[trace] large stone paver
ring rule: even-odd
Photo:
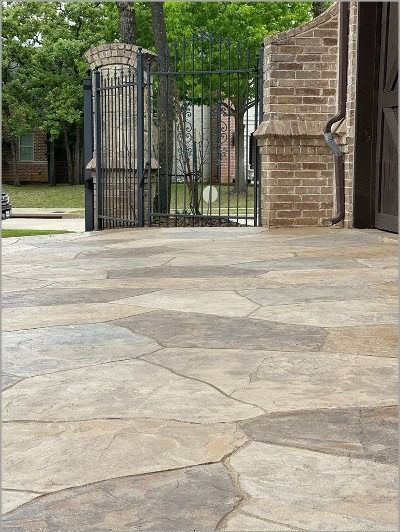
[[[314,450],[352,457],[365,458],[378,462],[396,465],[398,460],[397,442],[398,438],[398,407],[376,407],[374,408],[337,408],[268,414],[240,423],[241,429],[253,440],[268,443],[273,443]]]
[[[264,307],[256,311],[252,316],[256,319],[265,319],[269,321],[274,320],[281,323],[294,324],[299,324],[324,327],[357,326],[360,322],[373,325],[380,324],[396,324],[398,320],[397,312],[398,308],[398,303],[397,298],[388,298],[384,300],[372,300],[368,299],[352,300],[347,300],[344,306],[342,301],[323,301],[280,305],[276,305],[272,307]]]
[[[92,303],[67,303],[63,305],[51,305],[41,306],[38,312],[38,307],[33,306],[19,307],[9,307],[3,318],[2,322],[4,331],[14,331],[42,327],[87,323],[98,323],[110,321],[120,318],[148,312],[148,309],[131,305],[118,305],[110,303],[100,303],[96,304]]]
[[[305,409],[377,405],[391,405],[395,403],[398,395],[397,384],[397,361],[389,358],[365,357],[354,355],[331,353],[323,355],[319,353],[271,351],[192,350],[181,349],[179,350],[161,350],[153,355],[145,356],[144,359],[155,361],[181,374],[199,379],[211,383],[234,398],[254,404],[270,412]]]
[[[218,290],[219,291],[207,290],[189,290],[165,290],[153,292],[149,294],[122,299],[113,302],[123,305],[134,305],[157,310],[161,309],[185,312],[197,312],[203,314],[208,314],[226,317],[243,317],[248,315],[258,309],[258,305],[232,291]]]
[[[17,532],[41,532],[45,531],[70,532],[104,532],[108,531],[131,532],[135,529],[164,532],[179,532],[195,530],[199,532],[208,532],[215,529],[220,520],[236,506],[241,496],[239,490],[233,486],[228,473],[222,464],[212,464],[202,466],[141,476],[125,477],[118,479],[108,480],[72,490],[61,491],[41,498],[12,512],[2,524],[2,529]]]
[[[110,323],[73,325],[47,327],[9,332],[4,332],[2,337],[4,352],[2,367],[4,372],[15,375],[25,377],[105,363],[113,361],[134,358],[158,350],[161,346],[151,338],[136,334],[126,328],[122,328]]]
[[[394,530],[397,523],[397,467],[352,458],[333,456],[302,449],[296,449],[255,442],[233,456],[230,464],[239,474],[242,488],[261,505],[263,515],[272,519],[301,529],[322,531],[327,530]]]
[[[208,383],[186,378],[164,369],[141,360],[114,362],[37,376],[21,381],[5,392],[3,403],[3,419],[10,421],[15,420],[47,421],[78,420],[97,418],[126,418],[139,417],[158,419],[177,419],[181,421],[200,423],[221,422],[229,422],[253,417],[263,412],[259,407],[226,396]]]
[[[250,318],[228,318],[220,316],[210,316],[196,312],[195,313],[166,311],[149,312],[143,320],[139,315],[132,319],[119,319],[116,323],[140,334],[146,334],[146,331],[152,330],[153,337],[162,345],[166,347],[206,347],[223,349],[228,348],[240,348],[244,347],[248,350],[261,350],[265,349],[295,351],[318,351],[322,346],[327,335],[326,331],[320,328],[304,326],[294,326],[288,327],[278,323],[264,321],[260,327],[260,321]],[[218,298],[217,291],[214,297]]]
[[[5,472],[2,482],[4,488],[11,487],[20,490],[31,490],[39,492],[51,492],[66,488],[93,483],[105,479],[178,468],[193,465],[220,461],[226,454],[231,452],[246,441],[245,435],[232,424],[190,425],[173,421],[158,421],[139,418],[135,420],[100,419],[88,421],[65,423],[42,423],[38,424],[26,423],[6,423],[3,430],[5,442],[4,451],[4,460]],[[97,464],[95,467],[87,467],[89,463]]]
[[[175,228],[113,231],[4,240],[3,255],[3,390],[3,494],[4,530],[50,532],[150,530],[154,532],[210,531],[396,531],[397,486],[397,246],[395,237],[379,231],[350,231],[335,228],[263,231],[259,228]]]
[[[370,325],[360,325],[352,327],[348,326],[335,328],[330,328],[323,347],[324,351],[333,352],[342,352],[374,356],[398,357],[399,334],[398,325]]]

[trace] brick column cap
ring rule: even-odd
[[[325,120],[321,121],[286,120],[272,120],[268,121],[262,121],[254,133],[254,136],[260,139],[268,137],[285,136],[318,137],[322,137],[326,122]],[[340,135],[346,135],[346,128],[345,126],[335,131],[335,134]]]
[[[90,66],[91,70],[102,67],[120,65],[118,64],[136,67],[136,58],[140,47],[132,44],[118,43],[110,43],[108,44],[103,44],[92,48],[85,52],[84,56]],[[155,60],[157,56],[152,52],[142,48],[142,53],[146,59]]]

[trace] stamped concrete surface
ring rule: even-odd
[[[6,239],[3,243],[3,529],[18,532],[134,531],[178,532],[223,530],[233,532],[284,531],[397,531],[397,236],[382,232],[330,228],[264,231],[256,228],[175,228],[167,229],[127,230]]]

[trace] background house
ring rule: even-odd
[[[21,183],[48,183],[48,177],[47,139],[45,133],[37,131],[21,136],[18,141],[17,150],[16,170],[18,178]],[[2,178],[4,183],[13,183],[13,160],[10,145],[3,139],[2,148]]]
[[[42,183],[47,184],[50,180],[50,148],[46,134],[40,131],[35,131],[22,136],[18,140],[17,159],[16,163],[17,175],[20,183]],[[61,137],[54,142],[54,162],[55,182],[58,184],[68,183],[68,168],[66,152],[64,141]],[[11,149],[7,141],[3,139],[2,144],[2,178],[3,182],[13,184],[14,180],[13,173],[13,161]]]

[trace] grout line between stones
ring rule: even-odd
[[[140,359],[149,364],[160,367],[166,370],[179,377],[203,384],[212,388],[219,393],[229,399],[246,405],[254,407],[264,412],[264,413],[268,413],[266,410],[254,403],[249,402],[238,399],[229,395],[221,389],[213,384],[201,379],[195,377],[191,377],[184,374],[178,372],[162,364],[152,361],[147,360],[143,358]]]

